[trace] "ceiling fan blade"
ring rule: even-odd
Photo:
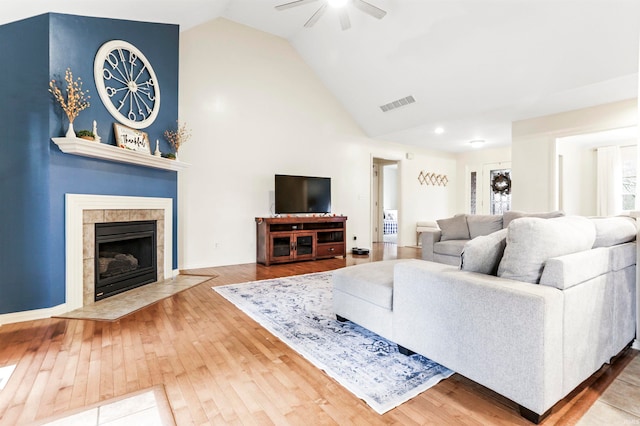
[[[378,19],[382,19],[386,14],[387,12],[363,0],[352,0],[352,4],[363,12],[368,14]]]
[[[352,26],[351,25],[347,10],[346,8],[342,8],[339,15],[340,21],[341,26],[343,31],[348,29]]]
[[[280,11],[290,8],[318,1],[319,0],[297,0],[291,2],[282,4],[275,6],[275,10],[276,9]]]
[[[324,3],[311,17],[303,26],[308,28],[313,26],[320,18],[324,13],[327,7],[327,3]]]

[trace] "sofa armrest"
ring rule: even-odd
[[[570,254],[549,259],[546,260],[540,281],[540,285],[552,286],[561,290],[567,289],[605,274],[611,270],[609,248],[602,247]]]
[[[421,235],[422,251],[422,259],[427,260],[434,261],[434,244],[440,241],[441,237],[441,229],[428,229],[423,231]]]
[[[555,288],[462,271],[454,267],[423,261],[412,261],[399,264],[394,268],[393,321],[393,337],[396,343],[433,360],[501,394],[536,413],[542,414],[563,397],[563,348],[562,335],[563,313],[563,292]]]

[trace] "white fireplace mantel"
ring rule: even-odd
[[[186,169],[190,164],[149,154],[123,149],[115,146],[83,139],[79,138],[73,138],[61,137],[59,138],[52,138],[53,142],[65,153],[117,162],[125,163],[160,169],[175,171],[180,171]]]

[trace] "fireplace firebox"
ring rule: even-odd
[[[153,221],[142,221],[99,223],[95,223],[95,301],[103,299],[134,288],[157,281],[157,272],[156,235],[157,223]]]

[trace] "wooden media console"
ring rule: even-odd
[[[257,246],[256,262],[268,266],[273,263],[280,263],[319,259],[340,256],[346,257],[346,216],[297,217],[280,217],[256,218]]]

